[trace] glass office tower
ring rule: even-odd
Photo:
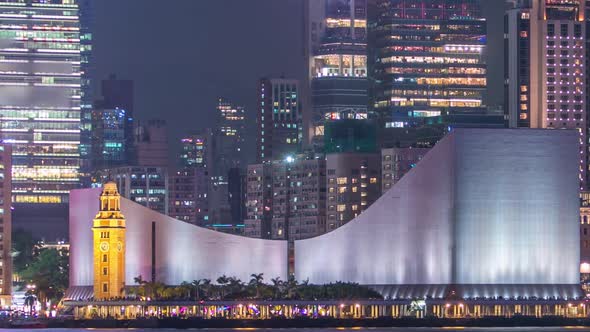
[[[399,128],[404,128],[437,127],[442,130],[435,136],[444,134],[448,127],[464,121],[469,123],[478,122],[469,117],[485,115],[486,109],[483,105],[483,93],[486,87],[486,67],[483,56],[486,45],[486,20],[481,16],[479,0],[368,0],[368,38],[369,42],[368,73],[371,86],[369,97],[371,109],[379,119],[381,128],[390,133]]]
[[[307,0],[307,5],[305,9],[307,38],[310,63],[311,99],[313,106],[311,138],[313,146],[319,149],[323,146],[325,126],[332,122],[343,119],[367,119],[368,96],[366,41],[366,18],[367,0]]]
[[[3,140],[13,146],[13,202],[18,203],[45,204],[67,203],[69,190],[79,187],[81,107],[81,54],[79,8],[75,0],[0,0],[0,133]]]

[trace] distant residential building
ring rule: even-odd
[[[128,165],[129,163],[127,152],[128,145],[127,136],[132,136],[127,131],[127,110],[116,108],[114,109],[96,109],[92,111],[92,159],[91,163],[94,169],[98,170]]]
[[[11,240],[12,228],[12,209],[11,211],[12,179],[11,171],[12,163],[12,150],[10,145],[2,144],[0,147],[0,306],[5,307],[11,305],[12,277],[12,244]]]
[[[120,194],[124,197],[158,212],[164,214],[168,215],[169,211],[169,191],[168,174],[166,168],[158,167],[129,166],[109,169],[101,171],[98,177],[103,185],[111,181],[116,182]]]
[[[514,1],[515,6],[505,13],[505,57],[507,61],[505,68],[505,110],[510,128],[531,128],[572,129],[580,132],[580,189],[586,190],[590,182],[588,167],[588,130],[587,97],[588,89],[587,82],[588,70],[587,54],[586,8],[586,1],[548,1],[534,0],[530,1]]]
[[[186,136],[181,139],[181,151],[178,158],[181,168],[208,168],[208,164],[212,163],[212,158],[211,153],[213,136],[210,129],[206,129],[202,133],[189,135]]]
[[[345,224],[360,214],[379,198],[381,193],[380,175],[381,161],[381,157],[379,153],[349,153],[334,153],[326,155],[327,199],[326,207],[327,213],[327,231],[333,230]]]
[[[135,127],[134,140],[134,144],[136,156],[136,160],[135,164],[138,166],[151,167],[168,167],[168,142],[167,125],[165,120],[157,120],[144,121],[137,121]]]
[[[425,148],[390,148],[381,150],[381,160],[382,164],[381,169],[381,180],[382,194],[386,192],[419,162],[430,149]]]
[[[291,157],[281,161],[274,161],[270,163],[252,165],[248,166],[247,185],[247,216],[244,234],[248,236],[275,239],[301,239],[313,237],[322,234],[326,231],[325,207],[326,189],[325,160],[321,158],[308,157],[300,155]]]
[[[298,80],[288,79],[262,78],[259,83],[259,109],[257,117],[257,162],[280,160],[291,154],[295,154],[301,151],[303,138],[302,115],[303,111],[302,104],[300,100],[300,84]]]
[[[271,239],[272,205],[272,194],[273,190],[272,179],[272,166],[268,164],[257,164],[249,165],[247,169],[246,186],[246,215],[244,235],[249,237],[253,237],[267,239]]]
[[[208,175],[206,170],[201,168],[189,168],[173,172],[169,175],[169,216],[186,222],[203,226],[208,222]]]

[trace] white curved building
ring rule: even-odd
[[[579,225],[578,170],[579,160],[578,133],[574,131],[457,129],[445,138],[413,169],[366,211],[343,227],[322,236],[295,242],[295,270],[297,278],[320,284],[338,280],[376,286],[389,297],[443,297],[454,291],[462,297],[571,297],[579,295]]]
[[[360,216],[340,228],[324,235],[295,242],[295,274],[297,279],[319,284],[341,281],[371,285],[388,297],[398,299],[458,296],[462,298],[503,297],[571,298],[581,296],[579,275],[580,257],[579,238],[579,139],[577,131],[520,129],[456,129],[427,154],[420,163]],[[211,231],[167,217],[123,198],[121,211],[127,217],[126,251],[126,284],[133,285],[136,276],[171,284],[205,278],[213,280],[224,274],[246,280],[254,273],[263,273],[266,279],[277,277],[287,280],[288,251],[286,242],[248,238]],[[72,190],[70,200],[71,286],[89,286],[93,284],[92,241],[92,221],[98,210],[99,189]]]
[[[126,253],[125,280],[127,285],[134,285],[134,278],[141,275],[144,280],[152,280],[153,275],[157,281],[172,285],[177,285],[185,281],[190,282],[197,279],[209,279],[213,281],[223,275],[235,277],[248,282],[252,273],[263,273],[266,279],[278,277],[287,280],[287,242],[247,238],[209,230],[168,217],[122,197],[121,210],[126,219]],[[93,251],[92,222],[99,209],[99,198],[102,188],[94,189],[72,190],[70,196],[70,286],[93,286]]]

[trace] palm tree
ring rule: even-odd
[[[136,292],[138,296],[142,297],[146,297],[147,295],[147,281],[143,280],[142,276],[140,275],[136,277],[134,277],[134,281],[138,286],[137,292]]]
[[[182,282],[179,288],[180,296],[181,297],[185,298],[190,300],[193,287],[192,283],[184,282]]]
[[[289,299],[293,299],[295,296],[298,286],[298,282],[293,275],[290,275],[286,283],[284,283],[284,284],[286,288],[287,298]]]
[[[228,295],[231,294],[237,295],[238,294],[242,291],[243,285],[243,284],[241,280],[234,277],[230,277],[228,280],[228,286],[229,290]]]
[[[200,299],[200,288],[203,283],[203,279],[199,279],[197,280],[193,280],[193,282],[191,284],[193,288],[194,290],[195,288],[195,301],[199,301]]]
[[[225,275],[221,275],[216,281],[220,286],[220,298],[222,301],[225,297],[225,288],[229,281],[228,277]]]
[[[260,287],[264,278],[262,273],[259,274],[251,274],[251,278],[252,278],[249,283],[249,284],[255,288],[256,292],[256,298],[259,299],[260,297]]]
[[[202,286],[204,294],[204,297],[209,298],[211,297],[211,287],[212,289],[211,280],[209,279],[202,279]]]
[[[284,282],[279,278],[281,277],[277,277],[270,280],[273,284],[274,292],[274,298],[276,299],[280,299]]]

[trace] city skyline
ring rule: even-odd
[[[188,133],[214,126],[217,97],[222,96],[245,107],[247,120],[246,152],[250,162],[254,162],[256,153],[254,146],[256,131],[257,82],[262,76],[277,77],[283,76],[302,80],[306,78],[307,72],[304,50],[304,37],[303,0],[251,0],[247,1],[231,0],[199,1],[177,0],[175,9],[160,8],[156,1],[148,0],[113,1],[106,0],[95,3],[94,64],[92,72],[96,82],[107,78],[112,72],[122,79],[133,79],[136,83],[136,118],[141,119],[164,117],[172,118],[169,126],[181,129],[170,132],[171,151],[168,157],[173,158],[180,147],[175,143]],[[487,60],[489,69],[488,85],[493,87],[491,96],[484,99],[488,105],[503,105],[502,47],[503,43],[503,9],[500,0],[482,1],[482,11],[488,22],[489,43]],[[155,32],[163,43],[157,50],[150,46],[153,37],[143,36],[142,30],[152,31],[151,22],[157,19],[163,20],[174,15],[182,17],[184,13],[194,13],[199,17],[190,22],[174,21]],[[236,44],[230,47],[241,50],[239,57],[227,50],[226,40]],[[245,18],[249,15],[263,18],[260,22],[253,23]],[[144,5],[141,15],[135,10],[137,1]],[[209,31],[212,26],[215,30],[208,34],[198,33],[193,31]],[[142,49],[153,49],[149,54],[143,54]],[[129,16],[134,21],[134,25],[127,24]],[[223,18],[224,25],[213,23]],[[273,30],[264,28],[273,25]],[[104,20],[107,15],[113,19]]]

